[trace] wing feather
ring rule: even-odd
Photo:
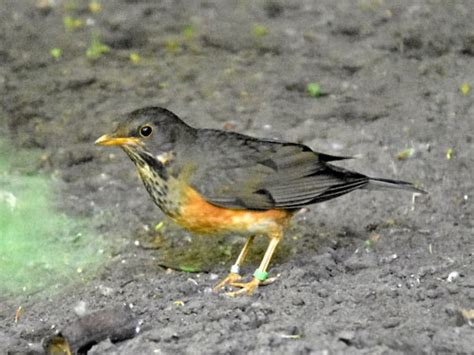
[[[321,202],[341,195],[366,185],[369,181],[366,176],[348,171],[328,164],[328,161],[347,159],[349,157],[339,157],[313,152],[309,147],[299,144],[260,140],[238,134],[223,133],[218,131],[202,130],[196,144],[201,148],[186,152],[187,161],[193,166],[189,183],[210,202],[216,205],[229,208],[263,210],[276,208],[284,209],[299,208],[311,203]],[[209,158],[205,164],[199,165],[193,163],[199,160],[196,154],[201,154]]]

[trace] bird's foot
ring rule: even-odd
[[[261,283],[262,282],[253,277],[252,281],[245,283],[234,282],[231,286],[240,288],[240,290],[229,292],[226,293],[227,296],[232,297],[238,296],[241,295],[251,295],[255,290]]]
[[[231,286],[235,286],[235,284],[242,280],[242,277],[237,273],[230,272],[225,278],[213,287],[213,291],[216,292],[223,288],[223,287],[227,285]]]

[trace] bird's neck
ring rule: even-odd
[[[170,194],[170,183],[173,178],[170,175],[165,165],[157,157],[153,157],[150,153],[143,151],[139,151],[126,147],[124,150],[136,166],[139,176],[148,192],[155,203],[166,214],[172,217],[178,213],[178,206]]]

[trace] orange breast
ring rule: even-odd
[[[267,233],[276,228],[280,230],[286,227],[293,213],[289,211],[275,209],[263,211],[255,211],[231,209],[216,206],[208,202],[195,190],[188,186],[184,189],[178,216],[173,218],[174,221],[185,229],[198,233],[209,234],[230,231],[256,233]]]

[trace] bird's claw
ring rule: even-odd
[[[225,286],[227,285],[231,286],[235,286],[235,284],[240,283],[238,282],[242,280],[242,278],[239,274],[230,272],[222,281],[221,281],[213,287],[213,291],[216,292],[217,292]]]
[[[227,285],[236,288],[241,288],[236,291],[226,292],[225,295],[232,297],[243,295],[250,295],[260,286],[268,285],[274,282],[278,278],[276,277],[269,278],[264,281],[260,281],[254,278],[249,282],[241,282],[242,278],[239,274],[235,273],[230,273],[220,282],[214,286],[213,291],[216,292],[223,288]]]
[[[227,296],[232,297],[233,297],[241,295],[252,295],[255,290],[261,283],[260,281],[254,278],[249,282],[245,283],[242,283],[236,282],[231,285],[234,287],[238,287],[241,289],[240,290],[229,292],[226,293]]]

